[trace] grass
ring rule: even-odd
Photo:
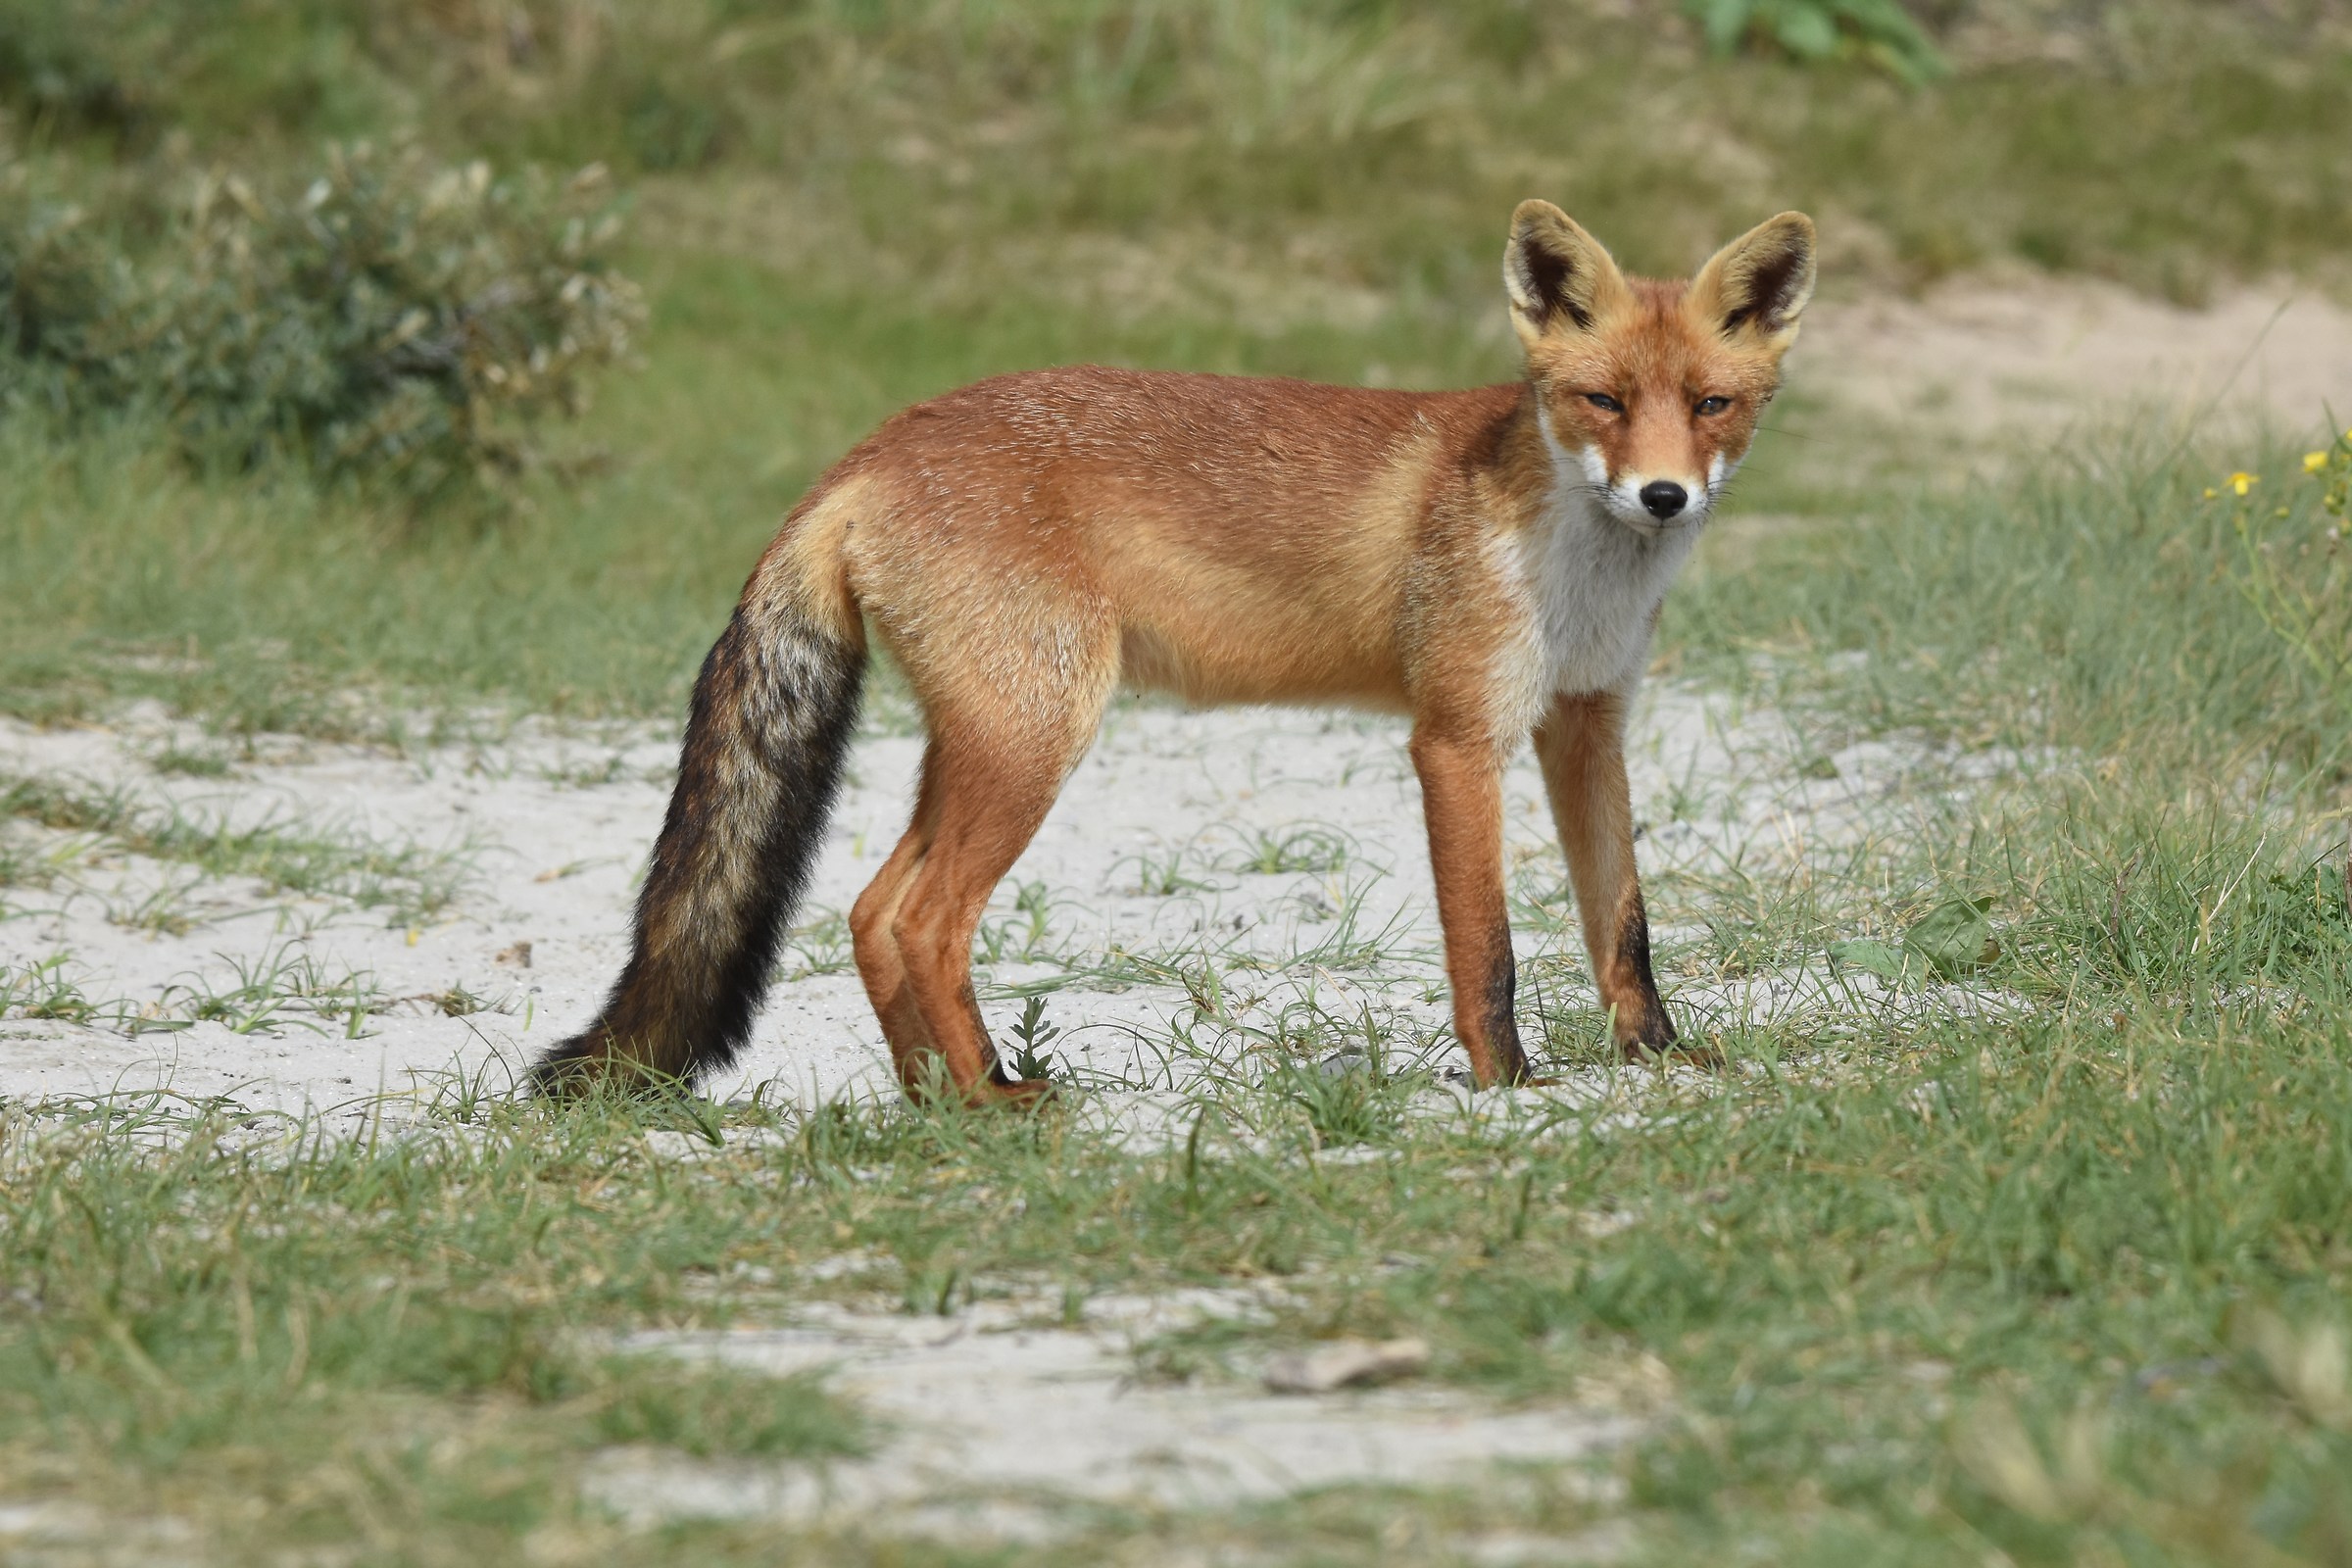
[[[586,1122],[549,1142],[440,1137],[251,1145],[250,1120],[156,1108],[8,1127],[13,1324],[0,1357],[1,1454],[12,1488],[127,1509],[131,1518],[235,1497],[229,1516],[263,1520],[271,1547],[297,1550],[356,1540],[386,1560],[505,1560],[514,1539],[575,1510],[550,1507],[541,1484],[606,1444],[650,1442],[699,1454],[819,1457],[856,1452],[865,1440],[855,1414],[808,1380],[757,1385],[597,1349],[595,1330],[652,1303],[634,1282],[661,1276],[677,1298],[681,1268],[707,1256],[708,1228],[667,1221],[704,1205],[683,1188],[678,1209],[604,1184],[620,1176]],[[594,1213],[611,1200],[637,1211],[621,1252],[572,1250],[567,1215]],[[538,1196],[519,1212],[498,1195],[520,1179]],[[659,1560],[654,1543],[621,1544],[622,1560]],[[600,1270],[612,1287],[580,1291],[581,1269]],[[588,1159],[564,1178],[565,1147]]]
[[[676,334],[660,353],[662,370],[613,384],[587,431],[632,453],[616,473],[573,492],[550,483],[499,526],[385,514],[282,473],[211,479],[189,476],[131,428],[64,445],[16,420],[0,433],[0,561],[27,595],[0,635],[0,708],[40,720],[91,715],[124,695],[156,695],[233,733],[273,730],[372,738],[480,724],[486,710],[580,715],[670,713],[758,550],[802,486],[857,436],[899,405],[997,369],[1093,356],[1165,365],[1200,355],[1233,368],[1356,374],[1356,348],[1252,345],[1241,332],[1139,331],[1088,339],[1026,308],[957,323],[862,302],[779,295],[767,268],[723,258],[685,265],[658,293]],[[745,417],[746,386],[761,387],[760,416]],[[1508,373],[1497,345],[1489,375]]]
[[[2005,256],[2193,293],[2218,275],[2338,264],[2347,235],[2343,145],[2352,21],[2334,0],[2230,9],[2168,0],[2066,10],[1944,2],[1957,71],[1930,89],[1907,89],[1865,65],[1807,69],[1769,60],[1712,61],[1677,3],[1289,0],[1169,6],[1115,0],[941,5],[932,0],[822,0],[758,12],[724,0],[617,11],[581,0],[359,15],[324,5],[245,8],[227,18],[188,0],[15,0],[0,85],[31,137],[131,157],[259,156],[322,137],[415,135],[458,153],[611,165],[638,178],[740,183],[758,195],[705,223],[823,276],[988,302],[1044,258],[1062,257],[1031,285],[1051,299],[1073,262],[1097,278],[1149,252],[1180,264],[1124,285],[1136,307],[1165,307],[1168,292],[1234,290],[1223,303],[1263,307],[1262,278],[1449,293],[1466,277],[1491,282],[1494,218],[1533,188],[1564,201],[1646,267],[1681,268],[1761,202],[1850,215],[1840,270],[1910,282]]]
[[[1857,552],[1838,530],[1790,541],[1750,570],[1702,579],[1670,602],[1668,635],[1690,669],[1720,680],[1743,680],[1762,667],[1786,680],[1776,695],[1836,692],[1838,707],[1864,730],[1923,732],[1974,747],[2112,754],[2160,746],[2212,765],[2265,765],[2327,787],[2352,772],[2352,690],[2336,668],[2309,658],[2314,609],[2291,620],[2265,609],[2264,591],[2299,546],[2314,551],[2306,569],[2323,574],[2343,522],[2328,506],[2328,475],[2307,473],[2284,447],[2237,460],[2274,476],[2259,500],[2203,494],[2230,466],[2227,458],[2124,442],[2043,462],[2020,484],[1974,486],[1956,499],[1901,500],[1878,525],[1904,534],[1902,548]],[[1818,656],[1867,650],[1871,668],[1858,679]],[[2337,475],[2352,459],[2351,438],[2331,444]],[[2341,628],[2328,623],[2323,634],[2340,647]]]
[[[1223,861],[1225,870],[1257,875],[1278,875],[1304,872],[1330,875],[1343,869],[1348,860],[1350,850],[1345,834],[1333,829],[1309,825],[1276,830],[1256,829],[1243,832],[1241,845]]]
[[[1787,624],[1811,631],[1774,656],[1800,724],[1849,733],[1927,723],[1946,680],[1976,705],[1940,737],[2044,749],[2030,766],[1855,850],[1657,888],[1660,919],[1720,919],[1684,956],[1752,972],[1802,957],[1836,935],[1899,934],[1958,895],[1989,902],[2000,943],[1967,989],[1858,995],[1832,1017],[1717,1021],[1729,1073],[1659,1083],[1634,1072],[1598,1102],[1470,1119],[1430,1114],[1417,1069],[1321,1070],[1317,1058],[1370,1038],[1337,1012],[1290,1012],[1262,1074],[1207,1084],[1167,1148],[1126,1149],[1066,1115],[1015,1120],[899,1108],[605,1105],[555,1115],[455,1089],[423,1128],[281,1144],[226,1107],[138,1118],[63,1105],[19,1110],[0,1166],[11,1303],[0,1307],[0,1458],[15,1493],[183,1519],[229,1555],[365,1540],[387,1561],[452,1561],[519,1541],[560,1560],[989,1560],[989,1554],[747,1524],[629,1534],[572,1500],[584,1465],[612,1443],[809,1462],[863,1442],[854,1413],[807,1384],[777,1387],[598,1353],[616,1330],[760,1321],[813,1296],[872,1293],[928,1312],[965,1300],[1273,1282],[1273,1316],[1167,1335],[1141,1348],[1145,1372],[1217,1382],[1263,1347],[1344,1334],[1428,1339],[1435,1379],[1510,1400],[1638,1398],[1653,1425],[1590,1486],[1336,1493],[1283,1508],[1157,1519],[1080,1515],[1022,1561],[1085,1563],[1224,1549],[1284,1561],[1436,1560],[1484,1529],[1562,1535],[1624,1519],[1631,1560],[1668,1563],[1742,1551],[1794,1562],[2332,1562],[2346,1531],[2345,1294],[2352,1285],[2352,884],[2299,664],[2192,543],[2232,531],[2180,473],[2143,493],[2064,471],[1922,505],[1887,556],[1840,558],[1913,588],[1885,614],[1838,618],[1860,590],[1806,596],[1820,560],[1763,570]],[[2120,540],[2068,570],[2070,617],[1984,563]],[[2151,666],[2129,621],[2158,589],[2206,665]],[[719,1144],[689,1163],[649,1158],[644,1133],[674,1128]],[[1995,643],[2015,656],[1953,673],[1925,649]],[[1203,953],[1195,1011],[1213,1030],[1230,1006]],[[1564,1017],[1553,1045],[1571,1057],[1593,1020]]]
[[[371,1019],[402,1007],[458,1019],[484,1012],[511,1014],[520,1010],[513,995],[490,998],[458,985],[400,997],[387,991],[374,973],[329,963],[310,949],[310,935],[280,940],[250,959],[217,952],[213,956],[228,973],[216,979],[191,970],[159,987],[154,1001],[92,999],[83,989],[73,954],[58,953],[20,964],[0,962],[0,1018],[52,1019],[112,1029],[128,1037],[182,1031],[204,1021],[220,1022],[232,1034],[279,1036],[291,1029],[353,1041],[368,1037]],[[174,912],[171,900],[184,890],[169,888],[135,906],[110,909],[109,921],[153,933],[183,935],[195,922]]]
[[[182,806],[146,807],[122,790],[100,788],[63,779],[0,774],[0,816],[23,819],[51,829],[97,834],[122,850],[191,867],[211,876],[253,876],[273,891],[343,899],[363,908],[379,909],[394,924],[421,922],[449,907],[466,872],[462,856],[410,844],[383,844],[350,831],[324,830],[276,817],[239,825],[223,817],[208,818]]]

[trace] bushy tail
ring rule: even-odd
[[[622,1088],[684,1080],[729,1063],[739,1052],[764,992],[783,933],[807,885],[824,826],[837,794],[861,692],[866,653],[792,606],[761,602],[757,592],[746,599],[706,660],[695,687],[676,784],[638,902],[631,957],[594,1023],[550,1051],[532,1067],[531,1086],[542,1094],[581,1093],[602,1082]]]

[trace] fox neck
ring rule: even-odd
[[[1628,692],[1640,679],[1665,593],[1697,539],[1700,514],[1679,525],[1644,530],[1611,512],[1607,465],[1595,450],[1565,446],[1558,438],[1539,400],[1528,398],[1542,451],[1543,489],[1517,547],[1544,669],[1543,679],[1552,693]]]

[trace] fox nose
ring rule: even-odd
[[[1644,485],[1639,492],[1639,498],[1646,511],[1660,521],[1670,519],[1680,514],[1688,504],[1688,494],[1682,486],[1671,481],[1659,480]]]

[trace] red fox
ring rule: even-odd
[[[1783,212],[1722,249],[1686,284],[1634,278],[1556,206],[1528,200],[1512,216],[1503,279],[1527,375],[1505,386],[1427,393],[1082,367],[993,377],[899,413],[831,468],[791,513],[755,568],[694,689],[677,781],[636,907],[633,953],[597,1018],[534,1065],[535,1086],[553,1094],[685,1079],[731,1061],[744,1041],[813,858],[850,746],[870,635],[896,656],[920,704],[929,735],[911,823],[849,917],[857,965],[907,1092],[986,1102],[1039,1094],[1002,1067],[971,986],[970,945],[992,891],[1035,834],[1121,681],[1203,703],[1348,703],[1410,715],[1456,1032],[1478,1086],[1525,1082],[1502,858],[1502,772],[1531,734],[1563,848],[1599,996],[1628,1054],[1664,1052],[1678,1039],[1652,976],[1622,740],[1665,591],[1749,446],[1816,280],[1814,225]]]

